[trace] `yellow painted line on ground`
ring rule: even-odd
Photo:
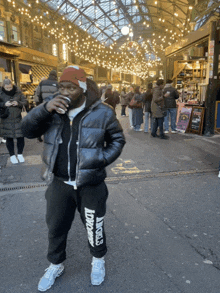
[[[142,173],[151,172],[151,170],[141,170],[136,167],[129,168],[121,167],[115,167],[110,170],[115,174],[130,174],[137,173],[135,174]]]

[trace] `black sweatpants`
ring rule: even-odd
[[[14,148],[14,139],[12,138],[8,138],[7,136],[6,141],[6,146],[9,152],[10,156],[11,156],[15,155]],[[18,154],[22,154],[23,153],[24,145],[24,137],[21,137],[17,138],[17,152]]]
[[[106,238],[104,230],[104,216],[106,212],[106,202],[108,195],[108,190],[105,181],[92,187],[91,185],[79,188],[74,190],[73,186],[68,185],[56,177],[55,176],[53,181],[49,186],[45,194],[47,205],[46,220],[49,231],[48,235],[49,243],[47,259],[54,264],[61,264],[66,258],[66,246],[68,233],[71,227],[72,222],[74,218],[76,208],[78,209],[83,223],[87,231],[88,241],[90,252],[94,257],[101,258],[107,253]]]

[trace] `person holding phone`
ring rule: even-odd
[[[22,116],[21,117],[22,108],[27,106],[27,99],[22,93],[19,88],[12,84],[12,81],[9,79],[4,79],[3,82],[2,87],[0,90],[0,107],[4,108],[8,108],[8,116],[1,120],[1,134],[6,140],[6,146],[10,155],[10,160],[12,164],[17,164],[18,162],[23,163],[25,160],[23,156],[23,151],[25,143],[23,134],[21,130],[21,126]],[[14,143],[14,139],[17,139],[17,157],[15,154]]]
[[[107,251],[106,238],[104,228],[104,220],[108,190],[104,180],[106,176],[105,167],[115,161],[121,153],[125,142],[122,128],[111,106],[102,103],[97,85],[94,81],[87,79],[84,70],[76,66],[68,66],[60,77],[59,88],[59,93],[47,98],[45,102],[32,110],[23,120],[22,127],[25,138],[35,138],[44,134],[44,146],[43,159],[46,165],[46,169],[43,173],[43,178],[50,184],[45,195],[47,202],[46,220],[49,232],[49,242],[47,258],[50,264],[38,285],[38,291],[47,291],[54,283],[56,278],[61,275],[64,270],[63,262],[66,258],[66,246],[68,233],[71,227],[76,209],[79,211],[83,223],[87,231],[88,243],[92,259],[91,281],[92,285],[99,285],[104,281],[105,273],[105,262],[104,257]]]

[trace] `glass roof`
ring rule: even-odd
[[[196,21],[202,23],[208,14],[212,13],[212,8],[214,4],[215,12],[219,7],[220,0],[200,0],[195,7],[191,6],[192,0],[177,0],[173,1],[169,0],[114,0],[112,1],[102,0],[41,0],[67,19],[91,35],[106,46],[110,45],[116,41],[121,45],[129,39],[121,34],[122,27],[129,26],[134,35],[133,40],[138,42],[138,38],[153,38],[153,32],[157,35],[161,34],[166,37],[167,43],[177,41],[185,34],[190,31],[190,22],[197,18]],[[203,13],[209,9],[205,16]],[[201,26],[198,23],[197,27]]]

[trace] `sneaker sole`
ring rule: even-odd
[[[64,267],[63,270],[57,274],[57,275],[54,280],[54,282],[50,285],[51,286],[46,289],[39,289],[38,287],[38,291],[43,292],[47,291],[48,290],[53,286],[56,279],[58,277],[62,275],[64,271]]]
[[[95,282],[94,281],[92,282],[91,280],[91,284],[94,286],[98,286],[101,285],[104,281],[105,276],[104,274],[103,280],[99,282]]]

